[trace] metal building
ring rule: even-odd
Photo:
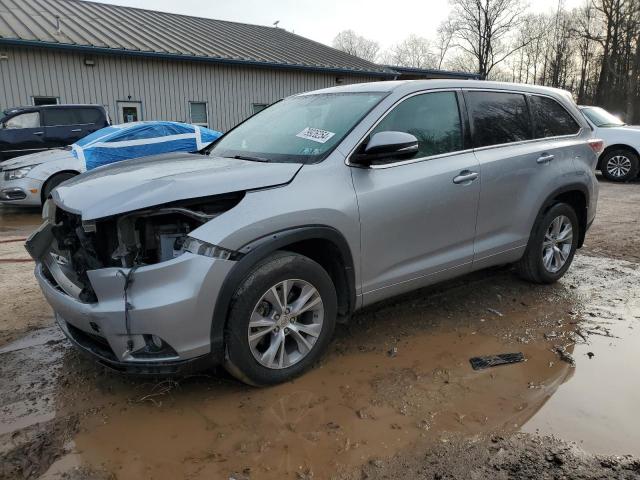
[[[92,103],[106,105],[114,123],[141,120],[176,120],[200,124],[225,131],[264,106],[291,94],[341,84],[393,79],[398,75],[392,69],[363,60],[279,28],[253,25],[74,0],[0,0],[0,110],[19,105],[55,103]]]

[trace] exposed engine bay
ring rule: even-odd
[[[78,299],[87,302],[95,301],[95,295],[91,288],[86,271],[109,267],[136,268],[170,260],[184,253],[189,233],[210,220],[234,207],[242,200],[244,192],[235,193],[178,202],[126,213],[118,216],[83,223],[80,216],[58,208],[50,214],[51,233],[53,238],[48,254],[55,259],[56,265],[51,265],[54,269],[63,268],[64,274],[81,287]]]

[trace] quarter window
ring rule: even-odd
[[[557,102],[551,98],[534,95],[530,97],[536,132],[535,138],[542,138],[576,134],[579,131],[580,127],[571,115]]]
[[[478,91],[471,91],[466,93],[467,106],[472,120],[475,146],[480,147],[510,143],[531,139],[532,135],[531,121],[524,95],[513,93]]]
[[[416,157],[425,157],[463,150],[462,129],[456,94],[452,92],[434,92],[411,97],[401,103],[393,110],[376,126],[371,135],[385,131],[398,131],[412,134],[419,140],[419,151]]]
[[[38,112],[30,112],[15,116],[6,121],[5,128],[9,129],[32,128],[36,128],[40,126],[40,120]]]

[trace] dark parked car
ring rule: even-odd
[[[17,156],[69,145],[97,130],[109,125],[109,118],[105,108],[98,105],[47,105],[43,106],[18,107],[4,111],[4,115],[0,120],[0,162]]]

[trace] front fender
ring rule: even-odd
[[[347,285],[349,295],[350,311],[355,308],[356,297],[355,272],[353,258],[347,240],[335,229],[327,226],[317,225],[307,225],[273,233],[255,240],[242,247],[240,251],[243,255],[226,277],[218,294],[213,316],[211,330],[211,351],[217,364],[224,361],[224,332],[233,296],[241,284],[257,264],[276,251],[287,248],[286,246],[306,240],[315,240],[320,239],[329,241],[337,247],[345,263],[344,267],[347,278]]]

